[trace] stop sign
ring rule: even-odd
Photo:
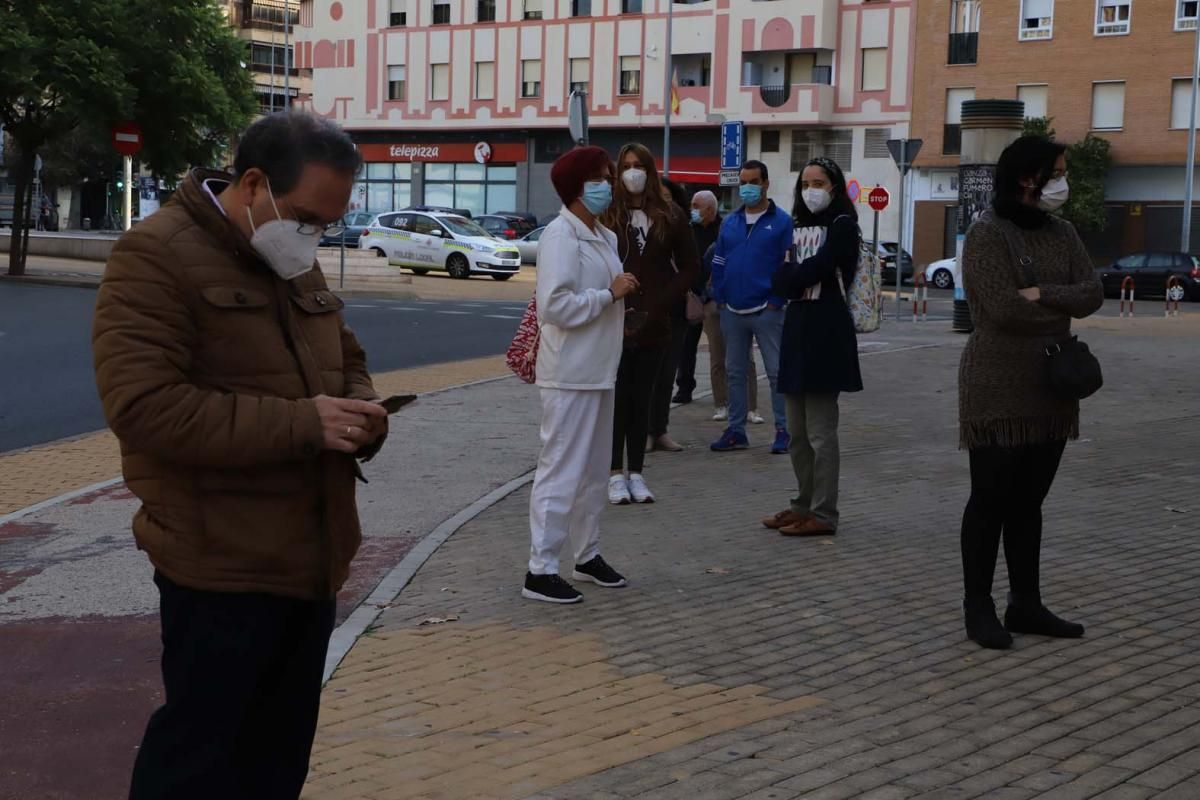
[[[890,200],[890,193],[883,187],[876,187],[868,194],[868,203],[871,208],[877,212],[882,211],[887,208]]]
[[[142,134],[139,126],[132,122],[122,122],[114,126],[113,131],[112,142],[115,149],[121,155],[131,157],[139,152],[142,146]]]

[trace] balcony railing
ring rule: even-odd
[[[761,85],[759,88],[761,98],[766,105],[775,108],[782,106],[787,102],[790,97],[791,91],[790,85],[786,84],[778,85]]]
[[[948,59],[947,63],[952,65],[977,63],[978,35],[977,31],[969,33],[953,33],[949,35]]]
[[[242,27],[266,28],[284,30],[286,18],[291,27],[298,27],[300,22],[299,0],[286,5],[282,0],[243,0],[240,4],[240,20]]]

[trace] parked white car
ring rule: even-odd
[[[455,214],[435,212],[399,211],[378,215],[364,232],[360,241],[360,249],[372,251],[388,259],[389,264],[407,268],[419,276],[432,271],[445,271],[455,278],[465,279],[474,274],[487,274],[500,281],[507,280],[520,270],[521,256],[514,243],[496,238],[471,220]]]
[[[955,276],[956,258],[949,258],[933,262],[925,267],[925,276],[927,284],[939,289],[953,289],[955,284]]]
[[[537,261],[537,251],[538,243],[545,228],[544,226],[536,229],[513,242],[520,253],[522,263],[536,265]]]

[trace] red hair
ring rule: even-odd
[[[550,174],[551,181],[564,205],[569,205],[582,195],[584,183],[612,163],[608,152],[602,148],[594,146],[575,147],[561,156],[554,162]]]

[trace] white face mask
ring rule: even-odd
[[[1065,176],[1058,178],[1053,178],[1042,188],[1038,202],[1038,207],[1045,211],[1054,211],[1062,207],[1069,198],[1069,187]]]
[[[633,194],[641,194],[645,190],[647,175],[645,170],[638,168],[628,168],[622,175],[622,181],[626,189]]]
[[[250,242],[251,246],[276,274],[285,280],[291,280],[313,270],[322,231],[318,230],[314,233],[304,233],[299,230],[301,223],[295,220],[286,220],[281,217],[268,181],[268,192],[277,218],[255,227],[249,206],[247,213],[253,233]]]
[[[813,188],[802,191],[802,198],[809,211],[814,214],[819,214],[830,206],[832,199],[831,193],[825,190]]]

